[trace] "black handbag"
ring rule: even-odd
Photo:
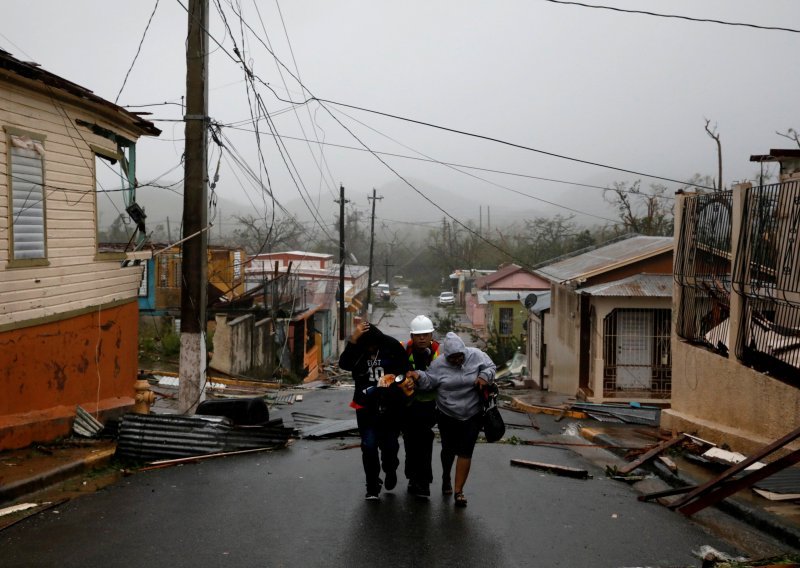
[[[501,439],[505,432],[505,425],[503,419],[497,406],[497,400],[498,390],[496,385],[490,384],[482,389],[481,394],[481,399],[483,403],[482,428],[487,442],[495,442]]]

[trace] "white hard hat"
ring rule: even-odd
[[[434,331],[434,327],[432,321],[427,317],[423,315],[419,315],[414,318],[411,322],[410,327],[410,334],[418,334],[431,333]]]

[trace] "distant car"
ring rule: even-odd
[[[447,305],[455,305],[455,298],[453,293],[448,291],[444,291],[439,294],[438,300],[438,304],[442,306]]]
[[[378,296],[381,301],[391,301],[391,290],[389,284],[379,284],[377,288],[378,288]]]

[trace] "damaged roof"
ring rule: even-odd
[[[153,123],[144,119],[140,116],[98,96],[88,89],[43,69],[37,63],[21,61],[0,48],[0,72],[6,72],[34,82],[40,83],[43,90],[57,89],[77,98],[91,103],[101,110],[105,111],[110,115],[115,117],[122,123],[127,123],[132,127],[147,135],[158,136],[162,132]]]
[[[673,237],[635,236],[627,239],[613,243],[543,267],[534,272],[554,283],[562,284],[572,280],[583,279],[662,254],[671,251],[673,247]]]
[[[619,280],[578,289],[579,293],[602,297],[671,297],[673,288],[673,275],[653,274],[646,274],[642,273]]]

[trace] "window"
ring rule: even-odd
[[[513,308],[499,308],[499,334],[502,336],[508,336],[512,334],[513,330]]]
[[[95,154],[95,177],[97,221],[96,226],[96,235],[97,249],[99,253],[122,252],[131,240],[136,227],[126,210],[126,191],[129,186],[127,179],[121,167],[120,155],[109,150],[93,147]]]
[[[45,196],[43,185],[44,181],[44,152],[43,141],[24,135],[10,134],[9,139],[10,188],[12,241],[11,259],[15,261],[41,261],[46,259]]]

